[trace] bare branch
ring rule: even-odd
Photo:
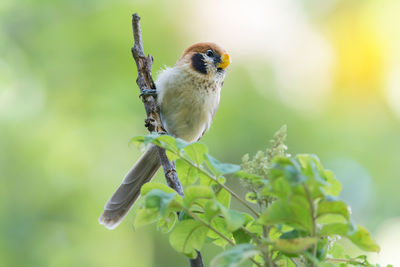
[[[137,80],[136,81],[141,93],[144,93],[145,90],[152,89],[156,89],[155,83],[152,78],[152,68],[153,58],[150,54],[146,57],[144,53],[141,35],[140,22],[140,17],[135,13],[132,18],[132,22],[134,41],[134,45],[131,49],[131,51],[136,63],[138,74]],[[150,132],[166,133],[166,132],[162,126],[159,109],[157,105],[156,100],[153,96],[145,95],[142,98],[145,108],[147,117],[145,126],[147,127]]]
[[[134,45],[131,49],[132,55],[136,63],[138,74],[137,80],[136,81],[142,95],[145,90],[156,89],[156,87],[152,77],[152,68],[153,58],[150,54],[146,57],[144,52],[141,32],[140,23],[140,18],[137,13],[132,15],[132,24],[134,41]],[[167,132],[163,127],[160,114],[160,110],[154,97],[146,94],[141,97],[145,107],[147,117],[145,121],[145,127],[151,132],[156,132],[160,134],[164,134]],[[183,191],[182,186],[178,178],[176,170],[175,163],[168,160],[165,149],[158,147],[159,158],[164,170],[165,177],[168,185],[170,187],[183,197]],[[204,266],[200,252],[197,250],[197,258],[189,260],[191,267],[202,267]]]
[[[138,76],[136,81],[141,93],[149,89],[157,89],[151,75],[153,59],[152,55],[145,56],[143,48],[140,24],[140,17],[135,13],[132,18],[133,33],[134,39],[134,45],[131,50],[137,66]],[[143,95],[142,98],[145,108],[147,117],[146,122],[146,126],[150,132],[156,132],[164,135],[166,132],[162,125],[160,111],[155,98],[150,95]],[[164,149],[159,149],[159,157],[162,164],[168,185],[181,195],[183,195],[182,187],[178,179],[174,165],[168,159]]]

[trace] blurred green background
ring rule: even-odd
[[[246,1],[224,0],[183,1],[27,0],[1,0],[0,6],[0,266],[187,266],[187,260],[170,248],[167,237],[149,227],[134,230],[132,212],[117,229],[110,232],[96,222],[105,203],[130,167],[140,155],[139,149],[127,145],[131,137],[145,134],[143,105],[139,99],[136,84],[136,67],[130,53],[132,43],[131,14],[137,11],[141,17],[145,51],[154,55],[154,77],[163,66],[172,66],[187,46],[197,41],[216,41],[230,52],[232,60],[222,93],[220,106],[211,129],[201,141],[210,147],[210,152],[221,161],[239,163],[242,155],[265,148],[274,132],[284,124],[288,126],[288,144],[290,153],[316,153],[325,166],[332,169],[345,187],[341,197],[348,201],[357,222],[368,227],[383,250],[379,255],[371,255],[373,261],[400,265],[399,247],[400,233],[400,51],[400,1],[396,0],[314,0]],[[208,245],[203,253],[207,264],[218,249]],[[164,181],[159,173],[156,180]]]

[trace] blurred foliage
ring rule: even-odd
[[[143,105],[138,98],[135,64],[129,52],[132,44],[131,13],[137,12],[141,15],[145,51],[155,57],[154,76],[165,65],[172,65],[187,46],[202,39],[221,42],[225,47],[233,49],[231,53],[233,60],[222,91],[220,106],[212,127],[202,140],[216,157],[226,162],[237,162],[241,155],[257,151],[281,125],[287,124],[290,130],[288,145],[294,153],[315,152],[338,176],[344,187],[341,197],[354,207],[353,217],[374,232],[386,219],[400,215],[400,206],[390,204],[400,202],[400,196],[397,192],[400,154],[400,119],[386,100],[386,78],[399,61],[398,22],[399,5],[397,0],[369,1],[287,1],[288,6],[301,6],[301,13],[318,33],[327,40],[336,56],[332,70],[332,89],[329,97],[316,101],[321,104],[319,109],[299,109],[282,100],[276,72],[269,58],[253,51],[253,46],[234,50],[236,42],[216,41],[209,33],[214,29],[205,22],[211,22],[216,28],[225,19],[224,15],[208,18],[198,16],[202,6],[209,12],[210,2],[174,1],[76,1],[2,0],[0,6],[0,204],[0,260],[6,266],[184,266],[188,262],[167,245],[165,237],[149,228],[134,231],[132,212],[119,227],[111,232],[98,225],[97,220],[103,205],[129,168],[140,155],[140,151],[127,147],[132,136],[145,134]],[[307,63],[302,55],[311,55],[300,51],[291,55],[284,68]],[[218,32],[220,36],[240,36],[232,24],[232,29]],[[218,252],[212,247],[204,246],[207,262]],[[252,21],[251,17],[232,12],[236,18]],[[231,183],[233,189],[241,191],[241,183]],[[292,102],[301,101],[296,97],[291,97]],[[159,175],[155,181],[164,182]],[[297,50],[303,46],[294,44]],[[230,13],[228,6],[223,12]]]
[[[317,156],[308,154],[292,156],[285,153],[286,127],[282,127],[275,135],[267,151],[259,151],[251,160],[248,155],[243,158],[242,166],[220,162],[207,153],[207,147],[200,143],[188,143],[170,136],[153,134],[134,138],[135,143],[148,145],[152,144],[164,148],[175,159],[181,162],[177,167],[177,171],[183,182],[184,197],[166,185],[150,181],[142,187],[141,194],[142,198],[135,219],[135,227],[156,223],[159,230],[164,233],[168,233],[171,246],[177,251],[190,258],[196,258],[205,243],[212,243],[226,250],[211,260],[211,267],[233,267],[246,260],[252,261],[254,266],[349,266],[380,266],[369,263],[365,254],[353,258],[346,254],[345,249],[338,242],[339,238],[346,238],[364,251],[379,252],[380,248],[375,242],[368,231],[360,225],[356,226],[350,217],[350,207],[337,197],[341,190],[341,185],[332,172],[323,167]],[[233,179],[240,179],[253,197],[242,198],[224,183],[228,174]],[[247,211],[240,212],[231,207],[231,198],[237,200]]]

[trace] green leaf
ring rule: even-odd
[[[227,213],[225,212],[223,212],[225,220],[227,221],[228,230],[230,231],[234,231],[240,227],[244,224],[245,220],[244,216],[239,212],[231,209],[229,209]]]
[[[195,250],[200,250],[204,243],[208,230],[202,223],[194,220],[185,220],[177,223],[169,237],[170,244],[175,250],[191,258],[195,258],[197,255]]]
[[[211,226],[214,228],[223,235],[229,239],[233,238],[232,237],[232,233],[227,229],[227,225],[226,221],[222,218],[218,217],[215,217],[211,222]],[[209,231],[207,235],[209,238],[213,239],[214,244],[223,248],[229,243],[214,231]]]
[[[349,220],[349,216],[350,216],[348,208],[346,204],[342,201],[323,201],[318,204],[317,213],[317,217],[319,217],[328,214],[337,214],[341,215],[347,220]]]
[[[245,196],[246,201],[250,202],[251,203],[257,204],[258,202],[258,197],[256,192],[248,192]]]
[[[151,143],[152,143],[163,148],[172,152],[177,153],[178,149],[176,146],[176,142],[174,137],[167,135],[159,135],[154,138],[151,139]]]
[[[171,150],[165,150],[166,152],[166,154],[169,160],[171,161],[175,161],[180,158],[179,157],[175,152],[173,152],[169,151]]]
[[[183,210],[182,209],[179,213],[178,220],[181,221],[188,220],[192,220],[193,218],[193,217]]]
[[[157,229],[163,233],[169,233],[172,229],[174,226],[176,222],[178,217],[176,212],[170,212],[167,216],[163,217],[160,218],[157,225]]]
[[[243,225],[244,225],[245,221],[245,218],[243,214],[237,211],[230,209],[229,209],[222,205],[218,203],[220,209],[226,221],[228,230],[230,231],[234,231]]]
[[[205,201],[204,210],[204,218],[207,222],[211,222],[219,213],[220,215],[220,211],[219,207],[215,201],[216,200],[210,200],[206,202]]]
[[[232,233],[236,244],[250,243],[251,237],[247,232],[240,228],[238,229]]]
[[[168,199],[168,208],[169,208],[175,211],[179,211],[183,205],[183,201],[181,197],[171,188],[164,184],[154,182],[150,182],[145,184],[144,184],[141,189],[141,193],[144,198],[146,207],[149,205],[148,207],[152,206],[153,204],[153,207],[158,206],[158,207],[163,214],[167,210],[163,209],[167,206],[160,206],[158,205],[165,204]],[[151,199],[147,199],[147,195],[153,190],[158,190],[163,192],[166,194],[158,193],[152,193],[159,196],[152,196]],[[162,201],[156,199],[163,198],[165,195],[166,199],[163,203],[159,202]]]
[[[318,231],[319,236],[327,236],[338,235],[346,237],[354,244],[360,248],[365,251],[374,252],[379,252],[380,248],[379,247],[372,238],[370,234],[364,227],[360,226],[356,226],[352,224],[332,223],[334,224],[328,224],[323,226],[319,232]]]
[[[187,186],[195,184],[198,178],[198,173],[197,169],[193,167],[184,160],[182,159],[177,159],[176,162],[176,168],[179,179],[184,187]]]
[[[318,239],[317,238],[307,237],[302,237],[304,238],[284,239],[279,239],[274,242],[274,247],[279,250],[283,252],[292,254],[301,252],[308,249],[310,247],[318,241]]]
[[[208,186],[194,185],[196,186],[191,186],[187,187],[185,191],[184,204],[186,208],[190,208],[196,201],[203,200],[203,204],[205,200],[214,199],[214,193],[211,188],[207,187]]]
[[[314,185],[316,187],[314,193],[319,193],[321,192],[327,195],[338,196],[341,190],[341,185],[339,181],[335,177],[333,173],[329,170],[324,169],[317,156],[316,155],[302,154],[296,156],[303,168],[302,172],[305,172],[308,176],[312,178],[311,181]]]
[[[333,223],[331,224],[327,224],[322,227],[318,234],[321,236],[330,236],[337,235],[344,236],[348,233],[350,229],[350,225],[349,224],[337,223]]]
[[[172,202],[177,194],[178,193],[167,193],[161,190],[157,189],[154,189],[145,195],[145,208],[148,209],[157,208],[159,211],[161,215],[165,215],[171,202]]]
[[[316,258],[320,260],[325,260],[328,252],[328,248],[333,242],[327,238],[319,238],[317,243],[316,246]]]
[[[300,163],[302,170],[303,173],[310,176],[314,178],[314,179],[317,183],[326,184],[326,180],[324,176],[324,171],[325,171],[319,159],[316,155],[312,154],[298,154],[300,155],[296,155],[296,160]]]
[[[215,177],[214,176],[206,171],[207,175],[202,172],[199,171],[198,173],[200,178],[200,185],[204,185],[209,186],[215,185],[217,184],[213,177]]]
[[[303,254],[307,260],[315,266],[321,267],[320,266],[320,262],[317,257],[316,257],[311,253],[309,251],[305,251],[301,254]],[[323,266],[324,267],[327,265]]]
[[[187,142],[182,139],[178,138],[176,138],[176,146],[178,149],[182,149],[190,144],[190,143]]]
[[[256,187],[264,185],[266,181],[265,180],[262,176],[254,174],[249,173],[243,170],[238,170],[240,171],[235,172],[235,176],[239,177],[239,178],[248,182],[252,184]]]
[[[304,175],[308,177],[306,184],[310,192],[313,199],[319,198],[325,195],[323,188],[329,185],[325,176],[325,170],[316,155],[302,154],[304,155],[297,155],[295,159],[298,159],[302,166],[301,170]]]
[[[151,182],[144,184],[141,189],[141,195],[144,196],[149,192],[154,189],[158,189],[163,191],[167,193],[174,193],[175,191],[171,188],[164,184],[159,183],[155,182]]]
[[[317,216],[317,220],[316,220],[318,224],[328,224],[337,223],[341,223],[343,224],[348,222],[349,221],[342,216],[343,215],[333,214],[325,214],[324,216],[318,217]]]
[[[365,251],[374,252],[379,252],[380,248],[375,242],[372,238],[369,232],[363,227],[358,225],[357,227],[357,231],[346,236],[356,245],[360,248]]]
[[[340,193],[342,189],[342,186],[340,182],[338,181],[333,173],[334,172],[328,171],[330,170],[325,170],[324,174],[328,184],[323,187],[325,194],[334,196],[338,196]]]
[[[223,184],[225,184],[226,180],[227,179],[223,176],[221,176],[217,177],[217,179],[218,183]]]
[[[281,255],[280,256],[278,260],[277,258],[277,266],[284,267],[297,267],[300,265],[296,265],[293,261],[297,259],[292,259],[292,258],[287,256],[283,254]],[[327,266],[323,266],[323,267],[326,267]],[[322,266],[318,266],[321,267],[322,267]]]
[[[343,246],[341,244],[337,243],[333,243],[328,253],[334,258],[342,258],[344,254],[345,250]]]
[[[268,225],[273,224],[283,224],[308,231],[310,233],[312,233],[312,220],[309,207],[308,202],[303,196],[293,196],[290,200],[284,199],[279,199],[270,205],[260,217],[259,220],[260,223]]]
[[[145,137],[143,136],[138,136],[131,138],[129,142],[129,144],[133,144],[138,147],[139,147],[144,144]]]
[[[158,220],[159,214],[158,209],[140,209],[136,211],[136,213],[134,222],[134,226],[139,227],[156,222]]]
[[[234,173],[240,170],[240,166],[238,165],[226,163],[221,163],[210,155],[209,154],[205,154],[206,157],[210,167],[216,174],[222,175]]]
[[[192,143],[188,145],[183,149],[186,155],[190,158],[192,162],[199,166],[204,160],[205,158],[205,154],[207,153],[208,149],[204,144],[198,143]]]
[[[293,230],[286,232],[282,233],[279,238],[280,239],[292,239],[301,237],[305,237],[309,234],[305,231],[302,231],[297,229],[293,229]]]
[[[306,177],[301,173],[299,164],[296,160],[291,158],[282,157],[280,158],[276,158],[273,165],[271,169],[271,179],[274,180],[280,177],[284,177],[292,186],[295,186],[300,184],[305,181],[306,181]]]
[[[271,186],[265,186],[262,192],[262,195],[267,196],[272,194],[273,195],[280,198],[286,198],[292,193],[292,189],[290,184],[286,178],[282,177],[278,177],[280,178],[275,179],[271,182]]]
[[[246,225],[246,229],[250,231],[252,233],[256,235],[257,235],[261,236],[263,232],[263,226],[259,224],[253,223],[251,224],[247,226]]]
[[[214,258],[211,263],[211,267],[233,267],[237,266],[242,262],[247,259],[259,253],[252,244],[241,244],[236,246],[229,250],[225,251]]]
[[[235,175],[236,176],[243,179],[248,180],[257,181],[265,178],[262,177],[262,176],[255,174],[250,173],[243,170],[240,170],[236,172]]]
[[[218,189],[216,193],[216,198],[218,202],[227,208],[229,208],[230,207],[231,197],[230,193],[226,190],[222,188],[222,187],[218,185]]]
[[[144,144],[147,145],[153,142],[153,140],[157,139],[160,135],[157,133],[155,132],[153,132],[149,134],[144,137]]]

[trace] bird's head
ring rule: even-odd
[[[214,43],[208,42],[200,42],[192,45],[186,49],[183,53],[182,57],[178,60],[177,65],[183,65],[188,66],[190,71],[199,76],[209,77],[212,78],[216,76],[219,77],[224,77],[226,69],[230,63],[230,57],[226,50]]]

